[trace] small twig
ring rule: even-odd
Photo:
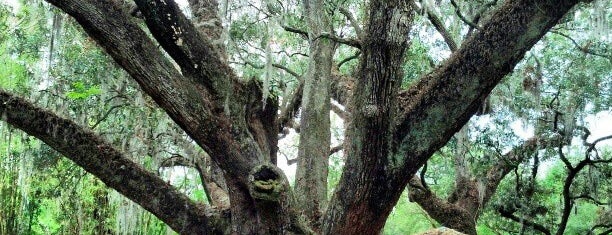
[[[582,46],[575,40],[568,35],[555,30],[551,30],[550,32],[561,36],[571,41],[573,45],[581,51],[585,53],[600,57],[605,58],[609,60],[612,60],[612,55],[608,55],[599,53],[591,49],[587,46]]]
[[[455,9],[455,11],[457,15],[463,22],[467,24],[472,28],[479,29],[478,25],[475,24],[471,21],[466,18],[461,12],[461,10],[458,5],[454,0],[450,0],[451,3]]]
[[[120,104],[122,105],[117,105],[113,106],[99,119],[89,128],[93,129],[97,129],[95,128],[100,124],[105,120],[106,120],[113,110],[127,106],[129,105],[125,104]]]
[[[329,39],[338,43],[343,44],[354,47],[360,49],[361,49],[361,43],[360,41],[356,39],[352,39],[340,38],[332,34],[326,33],[318,36],[315,40],[319,38],[324,38]],[[282,26],[286,31],[299,34],[303,37],[308,38],[308,32],[298,29],[287,26]]]

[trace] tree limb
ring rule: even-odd
[[[85,31],[103,47],[112,57],[121,66],[137,81],[145,93],[151,96],[159,106],[167,112],[171,118],[215,160],[230,174],[242,172],[249,172],[253,166],[252,159],[246,158],[241,152],[245,150],[231,145],[235,144],[235,136],[231,136],[231,125],[223,107],[218,107],[224,103],[217,101],[218,97],[209,92],[213,85],[204,85],[214,80],[211,76],[218,75],[223,68],[214,68],[218,65],[215,61],[211,64],[199,64],[200,69],[211,71],[210,76],[203,76],[209,82],[197,82],[195,77],[187,78],[177,71],[158,49],[147,34],[125,12],[114,10],[119,7],[113,1],[75,0],[60,1],[56,0],[47,0],[75,18]],[[182,58],[187,51],[175,44],[169,47],[180,47],[171,53],[181,54],[175,56],[185,67],[189,58]],[[255,149],[255,145],[249,144],[242,147]],[[165,38],[167,43],[174,43],[171,38]],[[145,13],[152,9],[140,9]],[[234,73],[229,73],[221,76],[230,76]],[[253,150],[246,150],[250,152],[257,152]],[[213,52],[209,50],[208,55]]]
[[[203,84],[214,95],[221,93],[225,93],[236,79],[234,72],[221,58],[225,57],[222,52],[216,49],[209,39],[202,36],[189,19],[187,19],[174,1],[156,0],[136,0],[135,2],[145,18],[146,24],[155,38],[170,56],[178,63],[182,70],[183,74],[199,77],[196,82]]]
[[[399,124],[395,135],[402,152],[407,152],[406,165],[410,170],[402,168],[402,175],[409,171],[412,175],[436,149],[444,145],[451,136],[465,124],[478,108],[484,99],[501,79],[512,70],[515,65],[522,59],[526,51],[538,41],[578,0],[561,2],[555,1],[536,2],[525,0],[519,1],[507,2],[496,11],[490,21],[484,24],[484,28],[468,38],[461,48],[452,55],[445,63],[432,73],[424,76],[416,84],[399,93],[400,105]],[[428,133],[425,135],[414,135],[409,133]],[[524,24],[515,24],[519,19]],[[448,107],[455,107],[449,111]],[[435,126],[440,128],[429,128]],[[423,148],[418,146],[428,146]]]
[[[154,214],[177,232],[186,231],[199,231],[202,235],[215,229],[216,221],[205,213],[209,213],[202,205],[198,205],[160,178],[142,168],[91,131],[87,130],[70,120],[61,118],[49,111],[36,107],[22,98],[0,91],[0,115],[4,121],[41,140],[101,180],[107,185]]]
[[[340,107],[338,103],[334,102],[331,102],[331,110],[335,113],[342,119],[346,121],[349,116],[349,113],[345,111],[342,107]]]
[[[329,155],[333,155],[333,154],[338,152],[343,149],[343,144],[340,144],[340,145],[332,147],[330,150]]]
[[[359,58],[360,54],[361,56],[361,51],[357,51],[355,54],[346,58],[345,58],[338,63],[337,66],[339,68],[344,64],[355,59]]]
[[[445,227],[454,229],[464,233],[475,234],[475,221],[472,214],[463,208],[455,204],[449,202],[438,197],[431,191],[423,185],[422,186],[420,177],[414,175],[411,179],[409,184],[411,185],[409,192],[409,196],[410,200],[415,202],[426,211],[429,216]]]
[[[340,182],[327,210],[327,219],[331,229],[326,231],[349,233],[358,229],[364,230],[380,225],[379,220],[385,220],[409,180],[427,160],[459,130],[479,108],[485,98],[504,76],[511,72],[529,49],[580,0],[546,1],[517,0],[506,2],[495,11],[489,21],[464,42],[460,48],[444,63],[431,73],[426,75],[406,90],[398,92],[397,110],[393,110],[395,118],[387,129],[384,117],[387,105],[384,92],[393,91],[390,84],[382,84],[389,75],[396,72],[393,68],[359,71],[370,75],[360,74],[355,90],[356,97],[370,95],[376,99],[356,110],[351,110],[352,115],[361,126],[351,127],[358,138],[349,142],[360,143],[347,148],[348,157]],[[371,64],[363,64],[372,59],[381,62],[394,61],[390,58],[373,58],[376,54],[366,54],[373,47],[379,51],[392,43],[383,45],[377,44],[368,44],[368,39],[364,39],[362,52],[364,53],[361,68],[371,69]],[[378,31],[383,23],[374,26],[370,23],[367,31],[373,30],[376,40],[381,41],[385,34]],[[385,13],[373,12],[370,16],[370,22],[377,17]],[[375,85],[363,90],[360,84],[371,82]],[[384,139],[390,129],[394,139],[388,140]],[[354,184],[361,181],[360,189],[355,189]],[[387,1],[385,6],[398,6],[394,4]],[[381,92],[372,87],[388,89]],[[387,152],[387,154],[371,154],[369,153]],[[378,4],[378,1],[371,1],[371,5]],[[370,76],[375,77],[375,81],[370,80]],[[371,12],[377,8],[370,7]]]

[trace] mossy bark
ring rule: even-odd
[[[318,231],[323,211],[326,205],[327,199],[328,158],[330,146],[330,90],[332,57],[334,52],[334,42],[321,36],[325,34],[333,33],[328,15],[324,8],[324,0],[304,0],[304,9],[309,32],[310,55],[307,73],[304,77],[304,83],[300,121],[300,138],[299,142],[295,189],[298,206],[310,221],[313,228]]]

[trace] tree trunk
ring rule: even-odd
[[[407,35],[413,19],[413,13],[403,1],[396,0],[392,1],[371,1],[368,26],[366,34],[362,40],[362,52],[358,76],[355,86],[355,92],[349,108],[353,119],[348,125],[346,137],[346,164],[335,194],[325,216],[324,234],[377,234],[381,230],[392,207],[386,204],[396,202],[403,188],[394,186],[391,182],[395,180],[386,168],[387,162],[392,160],[389,153],[393,143],[393,117],[396,113],[396,96],[402,80],[402,68],[404,53],[408,44]]]
[[[329,147],[331,143],[330,122],[329,112],[330,108],[330,81],[332,60],[334,49],[334,42],[321,36],[326,33],[333,33],[328,15],[324,10],[324,0],[304,0],[304,9],[309,31],[310,52],[308,70],[304,78],[304,84],[302,100],[302,109],[300,117],[300,140],[298,150],[298,158],[295,188],[298,206],[311,222],[311,226],[317,231],[320,226],[320,221],[327,202],[327,184]]]
[[[394,7],[388,7],[396,2],[381,3],[372,0],[367,36],[364,40],[362,60],[353,103],[361,105],[353,107],[353,121],[347,132],[351,138],[347,154],[347,162],[339,184],[325,216],[324,234],[376,234],[381,230],[386,219],[408,181],[436,150],[443,146],[469,119],[477,110],[484,99],[501,79],[512,70],[530,48],[567,12],[580,1],[522,1],[506,1],[475,34],[467,39],[464,43],[446,62],[411,86],[408,90],[400,92],[397,98],[399,111],[393,123],[387,118],[379,118],[389,112],[384,108],[393,107],[394,97],[388,94],[394,90],[391,82],[400,74],[393,67],[398,62],[391,59],[394,53],[403,53],[404,48],[396,47],[391,51],[379,44],[387,45],[384,38],[394,32],[389,25],[398,26],[397,22],[386,25],[377,21],[383,16],[393,16]],[[377,59],[376,53],[381,51],[384,59]],[[376,43],[371,42],[373,34],[377,37]],[[393,135],[393,139],[385,139],[389,134]]]

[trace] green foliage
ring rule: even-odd
[[[87,87],[82,81],[77,81],[72,84],[72,88],[71,91],[67,92],[67,97],[71,99],[77,100],[78,99],[85,99],[91,96],[98,95],[102,92],[100,88],[96,85]]]
[[[414,234],[425,231],[438,226],[436,222],[428,216],[426,212],[419,207],[418,204],[408,201],[407,191],[405,191],[390,215],[385,225],[383,233],[389,235],[410,234]]]
[[[403,66],[404,72],[404,78],[402,82],[402,87],[408,87],[414,81],[421,76],[431,69],[430,58],[428,57],[429,47],[422,42],[418,40],[413,40],[411,45],[406,53],[406,57],[407,59]]]
[[[27,78],[30,74],[27,69],[23,64],[17,62],[6,54],[4,49],[0,44],[0,63],[3,67],[0,71],[0,88],[6,90],[24,90],[27,82]]]

